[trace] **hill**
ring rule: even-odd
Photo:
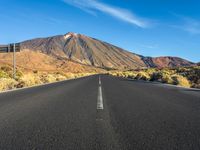
[[[17,68],[21,69],[19,70],[30,71],[34,71],[51,72],[64,71],[62,72],[78,73],[99,72],[103,72],[104,70],[100,68],[92,67],[94,66],[89,66],[77,63],[77,62],[70,61],[66,59],[59,59],[55,58],[43,53],[36,51],[24,50],[19,53],[16,54],[16,60]],[[3,66],[7,65],[8,66],[12,66],[12,54],[2,53],[0,55],[0,67]]]

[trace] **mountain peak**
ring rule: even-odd
[[[69,32],[64,35],[64,39],[67,39],[71,37],[76,37],[80,34],[73,32]]]
[[[79,35],[78,33],[73,32],[69,32],[65,34],[64,37],[66,37],[75,36],[75,37]]]

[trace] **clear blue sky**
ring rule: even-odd
[[[55,35],[64,34],[70,31],[87,35],[113,44],[128,50],[132,52],[147,56],[178,56],[195,62],[200,61],[200,0],[111,0],[32,0],[0,0],[0,43],[4,44],[12,42],[17,42],[38,37],[45,37]]]

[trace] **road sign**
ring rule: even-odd
[[[8,53],[12,52],[13,54],[13,77],[15,80],[16,76],[16,54],[14,53],[19,52],[20,52],[20,43],[13,43],[15,44],[4,45],[0,45],[0,53]]]
[[[6,45],[1,45],[0,48],[0,53],[7,53],[8,51],[8,46],[7,45],[5,46]]]
[[[5,53],[14,52],[14,45],[15,45],[15,52],[20,52],[20,43],[17,43],[15,44],[4,45],[0,45],[0,53]]]
[[[10,44],[10,51],[7,52],[15,52],[13,51],[18,52],[20,52],[20,43],[16,43],[14,44]],[[14,47],[15,47],[15,48],[14,49]]]

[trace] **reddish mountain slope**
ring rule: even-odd
[[[147,65],[147,66],[152,67],[164,68],[165,67],[173,67],[186,66],[190,66],[195,64],[191,62],[181,58],[175,57],[157,57],[153,58],[149,57],[146,57],[142,60],[144,60]]]

